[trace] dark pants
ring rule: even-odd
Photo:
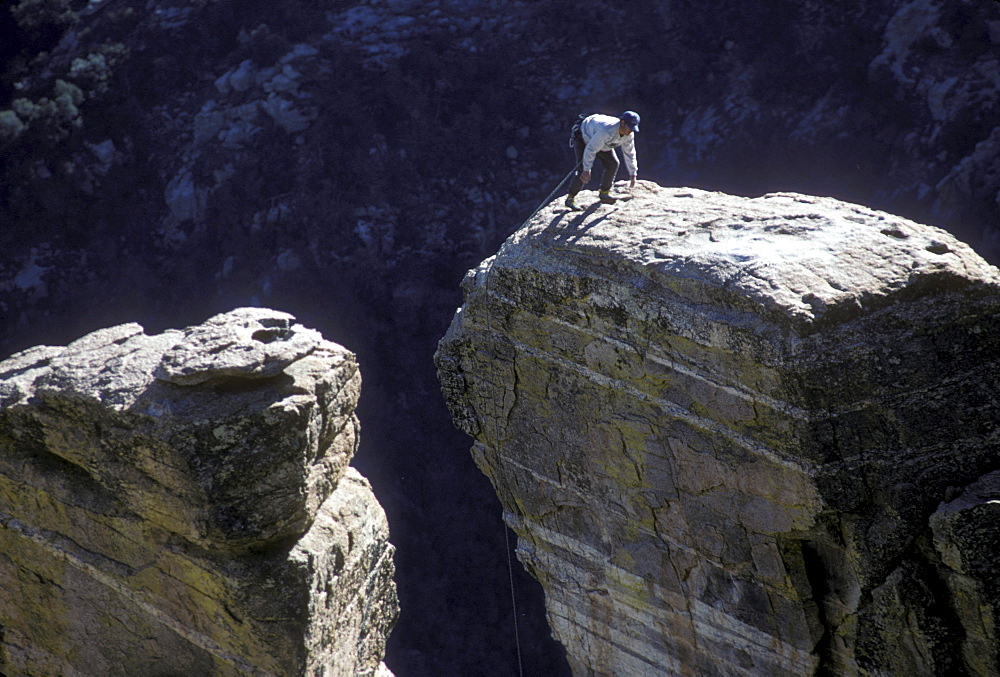
[[[603,173],[601,185],[601,191],[610,191],[619,168],[619,161],[615,151],[599,151],[596,155],[603,167]],[[571,196],[575,195],[581,190],[583,185],[580,176],[582,169],[581,165],[586,145],[581,132],[577,131],[574,135],[574,144],[577,160],[577,172],[572,181],[569,190]]]

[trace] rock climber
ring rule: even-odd
[[[573,127],[570,143],[574,147],[578,163],[576,175],[571,183],[565,205],[572,210],[581,210],[575,201],[576,195],[590,180],[592,167],[596,157],[603,165],[603,175],[599,195],[600,202],[613,205],[617,199],[609,194],[620,164],[614,149],[621,146],[627,169],[630,173],[630,188],[635,186],[637,171],[637,160],[634,142],[634,133],[639,131],[640,116],[635,111],[626,111],[619,117],[595,114],[579,119]]]

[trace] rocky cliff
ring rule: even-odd
[[[575,213],[551,205],[464,279],[465,300],[436,354],[441,384],[456,424],[474,438],[473,457],[492,482],[519,537],[518,556],[545,588],[549,622],[576,674],[802,675],[807,674],[997,674],[998,573],[994,558],[999,457],[1000,274],[963,244],[939,229],[833,199],[783,193],[751,199],[640,182],[631,201]]]
[[[359,440],[355,412],[361,377],[353,355],[281,312],[241,308],[186,330],[149,335],[136,323],[100,330],[63,347],[37,347],[0,363],[0,671],[8,675],[362,675],[389,674],[379,662],[398,611],[386,519],[366,480],[348,464]]]
[[[595,0],[7,0],[0,10],[0,358],[37,344],[62,345],[99,328],[137,321],[151,333],[191,325],[234,307],[261,305],[286,310],[357,355],[366,380],[359,408],[366,431],[354,464],[371,481],[393,527],[401,615],[387,651],[387,665],[405,675],[475,674],[484,664],[512,674],[517,668],[512,624],[501,512],[491,488],[471,462],[440,398],[431,357],[460,300],[463,273],[493,252],[570,170],[567,125],[580,112],[641,111],[643,123],[638,145],[642,179],[748,195],[785,191],[831,195],[951,229],[990,261],[1000,261],[1000,135],[995,131],[1000,90],[1000,3],[989,0],[860,0],[843,4],[813,0],[632,0],[626,4]],[[560,648],[548,642],[541,596],[530,579],[516,580],[526,672],[557,676],[567,672]]]

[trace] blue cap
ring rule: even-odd
[[[635,132],[639,131],[640,116],[635,111],[625,111],[619,118],[624,122]]]

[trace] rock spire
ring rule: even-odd
[[[473,457],[494,484],[519,543],[518,556],[544,587],[552,633],[565,645],[574,674],[690,675],[917,674],[997,674],[997,569],[987,544],[996,542],[995,502],[999,456],[1000,275],[963,244],[939,229],[833,199],[783,193],[749,198],[641,183],[631,201],[574,214],[552,204],[464,279],[465,299],[436,355],[442,387],[456,424],[474,438]]]
[[[386,638],[398,613],[386,519],[366,480],[347,464],[357,447],[360,374],[353,354],[277,311],[245,308],[211,318],[202,325],[150,336],[136,323],[97,331],[63,347],[35,347],[0,363],[0,670],[5,674],[120,675],[388,675],[381,662]]]

